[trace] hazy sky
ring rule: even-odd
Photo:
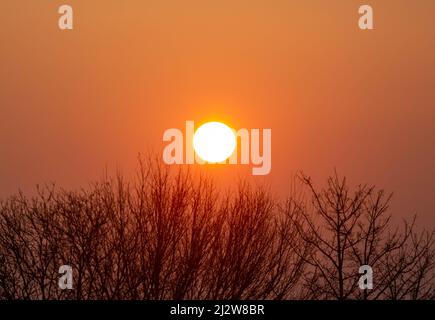
[[[61,31],[58,27],[58,8],[65,1],[39,0],[1,0],[0,5],[0,137],[1,147],[0,170],[0,198],[22,189],[28,192],[38,183],[54,181],[65,188],[76,188],[101,177],[106,166],[110,169],[117,166],[127,173],[134,168],[137,154],[152,148],[161,152],[163,147],[162,134],[168,128],[183,127],[186,120],[202,121],[219,119],[236,128],[272,128],[272,173],[266,179],[277,193],[284,194],[293,173],[301,169],[320,183],[336,168],[353,182],[373,183],[394,193],[392,212],[397,218],[418,213],[423,224],[434,225],[435,191],[435,1],[421,0],[297,0],[271,0],[121,1],[67,1],[74,8],[74,31]],[[370,4],[374,7],[375,31],[361,31],[358,27],[358,9],[361,4]],[[218,169],[231,177],[240,173],[228,166]]]

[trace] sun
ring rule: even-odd
[[[195,151],[202,160],[212,163],[222,162],[231,156],[236,146],[236,137],[232,129],[226,125],[220,122],[209,122],[200,126],[196,131],[193,138],[193,146]]]

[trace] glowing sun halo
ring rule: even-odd
[[[233,130],[223,123],[217,122],[208,122],[199,127],[196,131],[193,138],[193,147],[198,156],[205,161],[212,163],[222,162],[231,156],[236,146],[236,138]]]

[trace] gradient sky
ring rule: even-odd
[[[245,0],[185,0],[181,1],[147,0],[103,1],[1,0],[0,5],[0,137],[1,147],[0,170],[0,198],[22,189],[29,193],[35,184],[53,181],[64,188],[76,188],[101,177],[106,167],[112,169],[118,167],[127,173],[135,167],[137,153],[153,149],[161,151],[163,130],[175,127],[183,128],[185,120],[221,120],[235,128],[272,128],[272,173],[266,179],[277,193],[285,194],[294,173],[301,169],[320,183],[336,168],[353,182],[372,183],[394,193],[392,212],[397,218],[418,213],[421,224],[435,226],[435,36],[435,1],[419,0],[296,0]],[[374,7],[375,31],[361,31],[358,27],[358,6],[368,3]],[[58,30],[58,7],[66,2],[74,8],[74,31]],[[228,167],[218,168],[232,178],[238,169]]]

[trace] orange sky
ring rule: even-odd
[[[0,137],[1,147],[0,170],[0,198],[10,194],[20,188],[28,192],[37,183],[53,181],[66,188],[76,188],[102,176],[104,169],[118,166],[127,172],[134,167],[137,154],[152,148],[159,151],[163,149],[162,134],[165,129],[184,126],[184,121],[222,120],[235,128],[272,128],[272,173],[266,179],[277,193],[284,193],[294,172],[302,169],[320,182],[336,168],[355,182],[373,183],[395,193],[392,213],[399,217],[418,213],[422,222],[434,225],[435,191],[435,36],[435,2],[424,0],[328,0],[266,1],[252,0],[166,1],[118,0],[67,1],[74,9],[74,31],[60,31],[57,26],[57,9],[65,1],[1,0],[0,5]],[[368,3],[374,7],[375,31],[358,30],[358,6]],[[232,177],[238,169],[225,167],[218,170]]]

